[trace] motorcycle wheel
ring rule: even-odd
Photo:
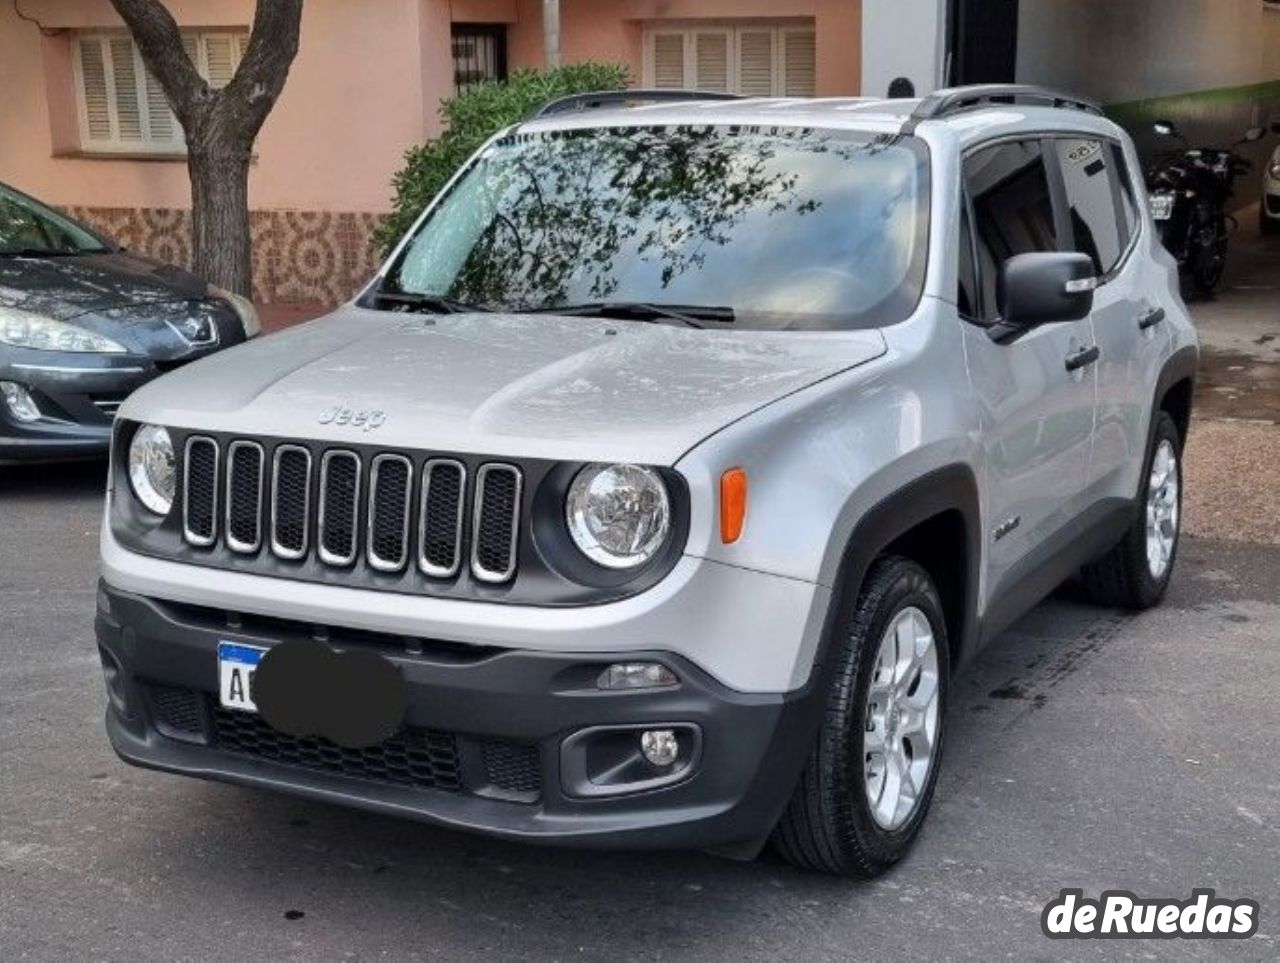
[[[1191,274],[1194,285],[1202,295],[1211,295],[1221,283],[1225,271],[1226,259],[1226,245],[1224,241],[1220,246],[1213,248],[1202,248],[1198,251],[1191,268]]]

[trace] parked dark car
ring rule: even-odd
[[[261,327],[251,302],[211,286],[189,272],[122,249],[95,232],[18,191],[0,183],[0,462],[53,461],[106,455],[115,411],[130,392],[161,374],[256,335]]]

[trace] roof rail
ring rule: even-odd
[[[992,104],[1020,104],[1078,110],[1097,115],[1103,115],[1102,107],[1086,99],[1036,86],[990,84],[950,88],[939,90],[925,97],[913,112],[910,123],[912,128],[920,122],[941,118],[962,111]]]
[[[699,101],[717,101],[741,99],[738,95],[730,93],[675,89],[642,89],[641,88],[597,91],[570,95],[551,100],[528,114],[527,120],[609,106],[637,103],[692,102]]]

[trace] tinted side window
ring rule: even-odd
[[[978,275],[983,296],[981,300],[984,320],[993,320],[997,317],[996,284],[999,270],[1005,261],[1018,254],[1058,250],[1049,182],[1040,141],[1005,143],[977,151],[965,159],[964,171],[967,188],[973,201]]]
[[[1120,226],[1118,207],[1120,202],[1119,182],[1114,170],[1115,156],[1102,141],[1086,139],[1060,139],[1053,142],[1061,167],[1074,238],[1074,249],[1092,258],[1098,275],[1106,274],[1117,264],[1125,248],[1127,239]]]

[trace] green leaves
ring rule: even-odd
[[[483,83],[441,103],[440,113],[447,129],[439,139],[406,150],[404,167],[393,178],[395,197],[393,212],[383,220],[375,234],[375,242],[387,254],[459,167],[493,134],[518,121],[549,100],[577,93],[624,88],[630,84],[627,69],[624,65],[587,62],[544,72],[529,70],[514,71],[506,81]]]

